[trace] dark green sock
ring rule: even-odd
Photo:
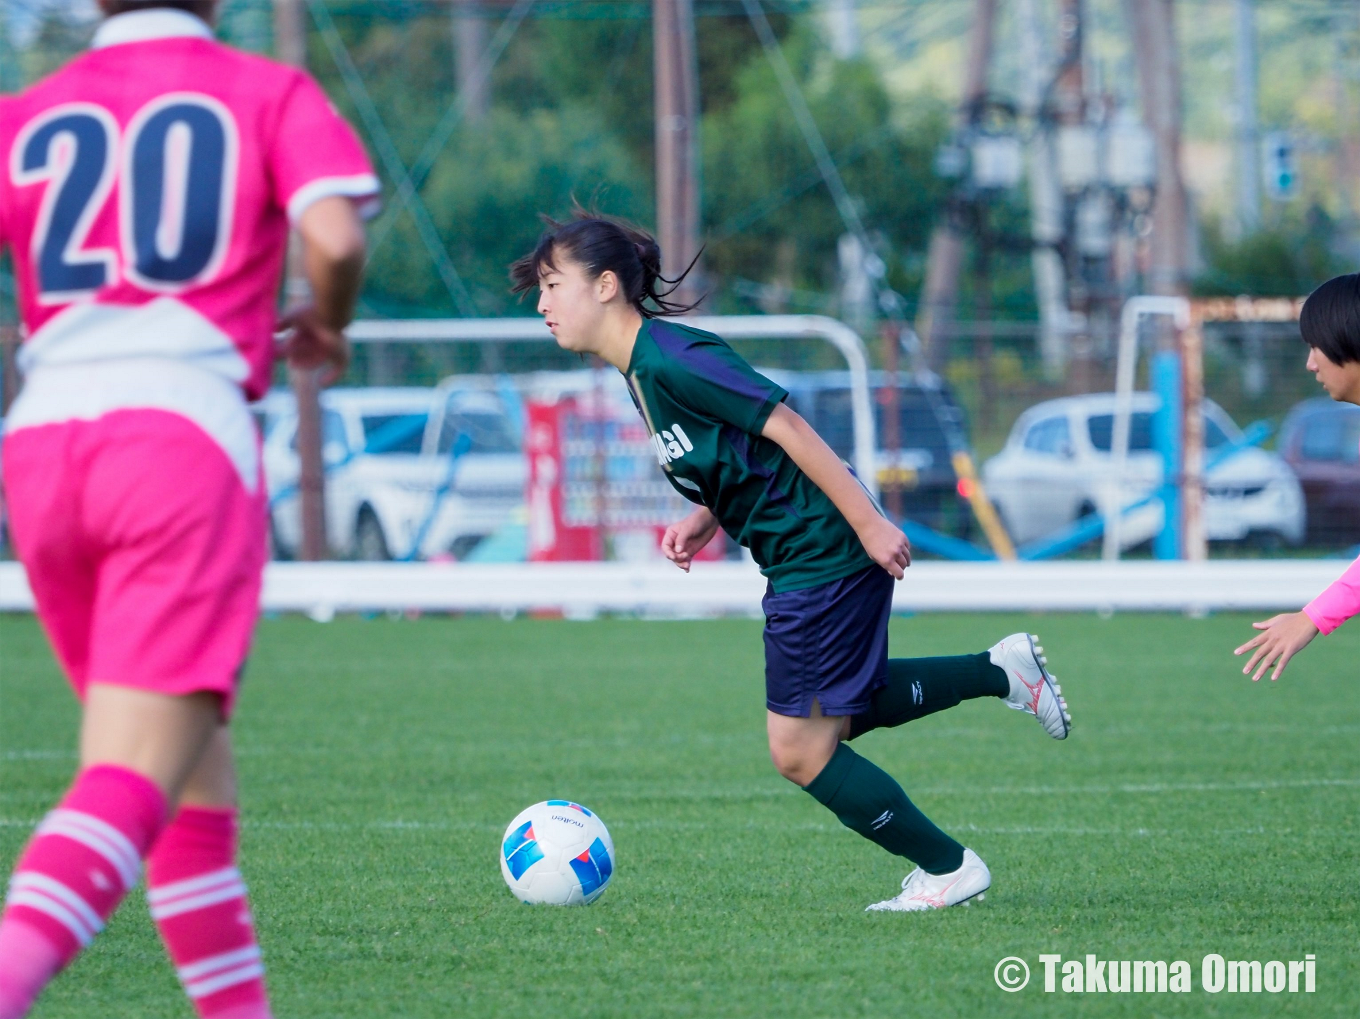
[[[962,865],[963,847],[938,828],[913,805],[900,786],[891,776],[853,751],[845,742],[838,745],[830,761],[805,790],[834,813],[844,825],[892,853],[909,859],[928,872],[936,874],[957,870]]]
[[[987,651],[976,655],[888,660],[888,684],[875,693],[869,710],[852,718],[849,738],[853,739],[873,729],[894,727],[956,705],[963,700],[986,696],[1005,697],[1011,689],[1005,671],[992,663]]]

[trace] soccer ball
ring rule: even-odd
[[[567,800],[549,800],[529,807],[516,816],[505,832],[500,853],[501,870],[506,884],[518,899],[527,904],[578,905],[589,904],[599,897],[609,884],[614,868],[614,849],[611,837],[602,821],[587,808]]]

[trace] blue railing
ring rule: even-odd
[[[1066,527],[1016,549],[1019,560],[1035,561],[1052,558],[1064,554],[1101,537],[1105,528],[1105,519],[1103,514],[1092,514],[1078,519]],[[959,561],[988,561],[997,558],[992,551],[958,538],[940,533],[922,524],[908,520],[903,523],[903,529],[914,547],[928,553]],[[1247,427],[1239,438],[1213,451],[1206,459],[1204,470],[1206,475],[1246,449],[1260,445],[1273,433],[1273,425],[1267,421],[1258,421]],[[1145,496],[1121,508],[1120,515],[1124,517],[1158,501],[1171,507],[1178,492],[1173,484],[1164,484]]]

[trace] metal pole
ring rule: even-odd
[[[1156,141],[1157,180],[1150,251],[1149,289],[1156,294],[1185,296],[1188,291],[1189,234],[1188,229],[1188,199],[1180,169],[1182,97],[1173,0],[1124,0],[1133,37],[1144,117]],[[1160,375],[1169,387],[1165,399],[1175,398],[1180,406],[1179,422],[1172,437],[1177,455],[1178,492],[1176,518],[1166,524],[1182,537],[1180,554],[1191,560],[1207,559],[1207,543],[1202,522],[1203,504],[1203,382],[1202,345],[1198,328],[1182,329],[1173,345],[1163,345],[1179,359],[1179,385],[1173,385],[1166,365]]]
[[[903,479],[900,457],[901,444],[900,383],[899,375],[900,327],[893,323],[884,323],[881,329],[881,338],[885,384],[880,390],[878,402],[882,408],[883,425],[881,443],[889,468],[883,495],[884,507],[893,523],[900,523],[903,517],[902,485]]]
[[[1105,517],[1103,559],[1118,560],[1121,549],[1121,530],[1124,493],[1123,482],[1128,458],[1133,390],[1136,372],[1138,327],[1143,316],[1170,316],[1178,330],[1186,330],[1190,324],[1190,305],[1186,299],[1178,297],[1139,296],[1128,299],[1122,311],[1116,375],[1115,407],[1113,412],[1109,474],[1107,478],[1104,512]]]
[[[7,414],[21,387],[21,382],[16,360],[19,343],[19,331],[17,326],[0,325],[0,417]]]
[[[1360,81],[1360,9],[1352,4],[1352,9],[1343,13],[1339,9],[1333,16],[1334,34],[1334,76],[1336,91],[1336,117],[1340,132],[1336,164],[1337,186],[1349,256],[1353,264],[1360,261],[1360,191],[1356,191],[1360,180],[1360,116],[1352,92]]]
[[[954,311],[962,267],[964,239],[959,231],[951,208],[933,230],[928,246],[926,277],[915,327],[925,347],[928,364],[935,370],[942,369],[947,359],[945,332]],[[982,114],[981,106],[987,96],[987,82],[993,44],[997,0],[976,0],[963,90],[958,113],[959,127],[976,123]]]
[[[653,0],[655,141],[657,227],[664,275],[673,279],[688,267],[699,252],[699,208],[697,142],[699,106],[692,0]],[[698,280],[691,278],[676,293],[677,300],[690,301],[698,298]]]
[[[1069,216],[1069,210],[1081,208],[1085,197],[1081,193],[1065,194],[1060,213],[1067,242],[1064,269],[1067,285],[1068,319],[1069,330],[1063,344],[1063,351],[1069,361],[1070,391],[1081,393],[1093,389],[1092,341],[1091,337],[1092,281],[1087,270],[1085,254],[1077,240],[1078,230],[1075,214]],[[1059,11],[1060,54],[1053,89],[1053,115],[1059,130],[1081,130],[1087,127],[1087,98],[1085,28],[1083,0],[1061,0]]]
[[[289,377],[295,396],[298,418],[296,441],[299,468],[298,485],[301,538],[298,551],[299,558],[308,561],[322,560],[327,557],[325,518],[325,484],[319,399],[318,371],[289,371]],[[306,30],[303,0],[274,0],[275,30],[275,54],[280,61],[298,67],[306,67]],[[294,307],[310,300],[310,294],[302,268],[301,249],[297,234],[291,233],[289,242],[284,291],[285,306]]]
[[[1157,172],[1150,255],[1149,288],[1155,294],[1184,296],[1187,291],[1188,237],[1187,196],[1180,168],[1182,96],[1172,0],[1124,0],[1133,38],[1144,118],[1155,139]]]
[[[1053,125],[1043,100],[1051,69],[1045,57],[1035,0],[1020,0],[1017,13],[1020,25],[1022,60],[1027,69],[1025,103],[1028,113],[1039,124],[1028,145],[1032,251],[1031,260],[1041,324],[1039,347],[1045,376],[1051,380],[1060,379],[1065,373],[1068,357],[1069,314],[1065,268],[1058,247],[1063,238],[1063,197],[1055,165]]]
[[[478,69],[487,41],[487,27],[477,8],[478,0],[452,0],[453,32],[455,67],[459,92],[463,100],[463,119],[470,124],[483,121],[489,110],[490,92],[486,76],[478,74]]]
[[[1258,113],[1257,55],[1254,0],[1234,0],[1236,62],[1235,75],[1235,89],[1237,161],[1236,211],[1239,230],[1243,236],[1254,232],[1260,227],[1260,151]]]
[[[830,35],[832,52],[839,59],[845,60],[857,58],[861,53],[861,41],[857,21],[856,0],[824,0],[826,19]]]

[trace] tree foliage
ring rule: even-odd
[[[506,292],[505,266],[532,244],[541,228],[539,214],[564,215],[575,201],[652,225],[654,202],[652,28],[649,17],[541,18],[525,21],[493,72],[491,113],[455,131],[421,190],[435,227],[480,314],[512,314],[517,308]],[[706,270],[721,307],[742,303],[732,284],[747,281],[828,295],[837,287],[836,243],[844,228],[764,53],[745,18],[700,17],[696,34],[701,98],[702,199]],[[899,287],[914,288],[929,225],[942,191],[929,163],[946,121],[936,104],[897,112],[868,62],[835,60],[808,24],[784,15],[771,20],[819,125]],[[447,17],[400,17],[366,4],[336,9],[336,24],[401,158],[411,166],[454,96],[452,24]],[[375,251],[364,299],[371,309],[391,314],[450,314],[455,308],[410,215],[390,208],[391,232]],[[355,123],[359,112],[323,41],[312,38],[311,66]]]

